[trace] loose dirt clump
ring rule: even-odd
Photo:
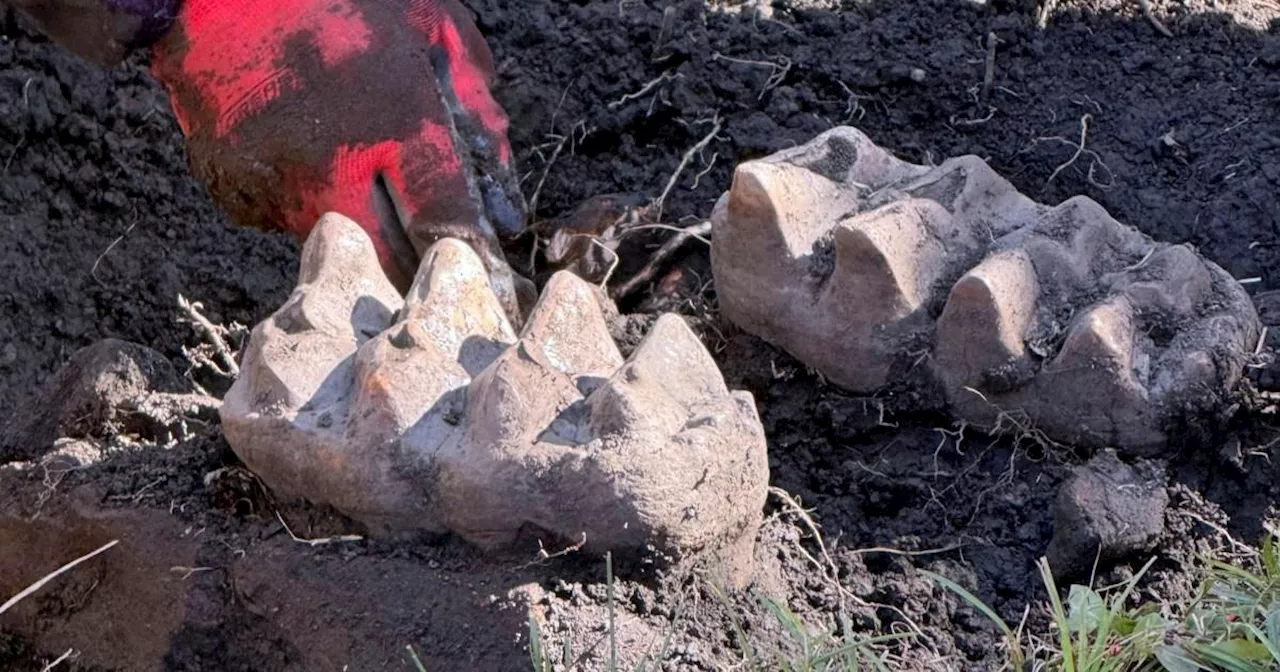
[[[121,543],[0,616],[0,668],[36,671],[73,648],[62,669],[410,669],[409,645],[428,669],[529,670],[527,618],[532,611],[553,663],[567,650],[579,669],[604,669],[613,630],[623,664],[666,647],[666,669],[724,669],[742,661],[739,628],[760,658],[799,647],[760,600],[769,595],[816,627],[923,633],[886,651],[908,669],[997,669],[1004,660],[1001,640],[985,618],[918,572],[928,568],[963,584],[1016,625],[1030,603],[1029,632],[1048,632],[1035,562],[1049,547],[1057,485],[1084,456],[1030,432],[997,441],[926,410],[928,402],[896,389],[865,397],[841,394],[791,358],[718,322],[705,245],[691,238],[663,272],[622,305],[623,310],[683,312],[713,352],[730,388],[754,393],[769,444],[772,493],[757,544],[756,594],[720,593],[715,573],[693,569],[672,574],[559,547],[484,555],[451,537],[375,540],[335,513],[274,499],[241,471],[216,422],[190,423],[188,438],[173,443],[144,426],[117,438],[97,465],[67,470],[37,459],[0,468],[0,597],[7,598],[47,572],[116,538]],[[499,65],[496,95],[512,118],[512,139],[538,219],[556,219],[593,195],[640,192],[653,201],[686,163],[661,205],[661,223],[683,227],[706,219],[737,163],[805,142],[837,124],[851,124],[905,160],[925,166],[968,153],[981,157],[1029,197],[1051,206],[1081,193],[1160,242],[1189,243],[1256,293],[1280,288],[1280,26],[1273,3],[1150,2],[1166,38],[1127,0],[1061,0],[1042,31],[1029,3],[948,0],[754,3],[470,0]],[[176,124],[141,55],[119,70],[103,71],[61,52],[8,17],[0,34],[0,422],[21,411],[72,353],[106,336],[136,342],[169,357],[177,372],[219,397],[230,381],[197,353],[207,341],[178,301],[185,296],[216,326],[255,325],[284,303],[297,273],[297,246],[282,238],[231,226],[190,175]],[[1266,388],[1241,394],[1226,430],[1168,457],[1169,505],[1143,594],[1173,601],[1192,594],[1201,554],[1241,554],[1278,516],[1274,400]],[[672,232],[647,227],[622,238],[614,284],[625,282]],[[626,316],[610,325],[626,356],[653,320]],[[1249,374],[1257,385],[1275,385],[1264,350]],[[1100,584],[1134,570],[1123,564],[1098,572]]]

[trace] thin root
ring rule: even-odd
[[[99,548],[66,564],[40,579],[23,590],[0,606],[0,614],[3,614],[23,599],[36,592],[57,577],[80,564],[117,545],[120,540],[113,540]]]
[[[773,68],[773,71],[758,96],[760,100],[771,89],[779,85],[784,81],[792,66],[792,61],[788,57],[781,55],[776,56],[781,62],[758,60],[743,59],[726,56],[715,51],[712,55],[712,60],[723,60],[739,64]]]
[[[103,260],[136,226],[139,221],[135,215],[134,220],[121,235],[114,239],[100,255],[96,259],[90,270],[90,275],[100,286],[105,288],[107,286],[97,277],[96,272],[100,264]]]
[[[662,192],[651,205],[650,210],[655,213],[654,220],[661,221],[662,210],[666,199],[677,183],[682,173],[695,156],[709,145],[719,133],[722,128],[722,122],[718,115],[713,118],[713,129],[697,143],[686,151],[675,171],[671,176]]]
[[[534,560],[525,563],[516,567],[513,571],[519,571],[530,567],[543,565],[549,560],[580,551],[585,545],[587,541],[587,534],[583,531],[578,542],[569,545],[556,552],[548,552],[543,545],[541,539],[538,540],[539,549]]]
[[[620,257],[615,250],[611,248],[595,236],[589,236],[590,242],[595,246],[607,251],[612,256],[612,260],[603,278],[599,283],[599,287],[603,289],[607,288],[608,283],[620,262]]]
[[[652,280],[667,259],[690,238],[695,238],[709,245],[709,241],[704,236],[711,232],[711,224],[708,220],[687,228],[681,229],[664,225],[646,225],[635,227],[627,232],[648,228],[670,228],[678,232],[663,244],[641,270],[615,290],[612,297],[616,300],[621,299],[631,294],[642,285]]]
[[[355,542],[361,541],[365,538],[360,535],[339,535],[327,537],[306,539],[298,537],[284,520],[281,514],[277,510],[276,515],[278,520],[294,542],[301,543],[313,547],[335,543]]]
[[[1090,157],[1090,164],[1086,174],[1086,180],[1095,187],[1105,190],[1115,186],[1114,174],[1096,151],[1087,148],[1087,137],[1089,129],[1089,123],[1092,118],[1091,114],[1085,113],[1080,120],[1080,135],[1077,141],[1069,140],[1060,136],[1052,136],[1035,138],[1031,144],[1033,146],[1042,142],[1055,142],[1076,148],[1070,159],[1055,168],[1045,183],[1046,188],[1063,171],[1074,164],[1083,154]],[[1104,183],[1098,179],[1099,169],[1106,172],[1109,179]]]
[[[72,656],[75,651],[74,648],[69,648],[57,658],[43,667],[41,672],[49,672]]]
[[[219,358],[223,371],[231,377],[239,377],[239,368],[234,356],[223,337],[224,329],[216,326],[199,312],[200,304],[188,301],[182,294],[178,294],[178,303],[190,322],[199,330],[204,338],[214,349]]]
[[[682,77],[679,73],[674,73],[667,71],[646,83],[642,88],[635,92],[626,94],[614,101],[608,104],[608,108],[613,110],[631,100],[641,98],[655,89],[663,83]]]

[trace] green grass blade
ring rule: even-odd
[[[992,609],[963,587],[951,580],[930,570],[919,569],[923,575],[956,594],[982,613],[998,627],[1004,635],[1009,649],[1009,654],[1014,667],[1020,670],[1023,666],[1025,659],[1020,643],[1011,628]]]
[[[1257,639],[1260,645],[1265,648],[1270,658],[1270,662],[1280,666],[1280,642],[1271,638],[1269,634],[1256,626],[1252,624],[1247,624],[1243,627]]]
[[[762,595],[758,598],[768,612],[779,622],[802,647],[807,657],[810,652],[810,636],[802,621],[786,607],[772,597]]]
[[[1042,580],[1049,594],[1053,616],[1059,630],[1059,640],[1060,652],[1063,658],[1062,669],[1066,672],[1077,672],[1076,659],[1071,636],[1070,625],[1057,589],[1047,558],[1041,557],[1037,562],[1041,575]]]
[[[611,552],[606,552],[606,577],[607,587],[609,642],[609,672],[618,672],[618,654],[616,636],[616,615],[615,592]]]
[[[1242,568],[1217,560],[1210,559],[1208,563],[1212,570],[1220,574],[1223,578],[1241,581],[1247,584],[1257,591],[1260,592],[1266,589],[1268,585],[1267,581]]]
[[[723,588],[717,582],[708,582],[708,590],[725,609],[730,621],[734,636],[746,659],[746,669],[755,670],[760,668],[759,661],[743,629],[737,611]]]
[[[1013,634],[1011,629],[993,610],[974,595],[958,584],[943,576],[928,570],[920,569],[920,573],[960,596],[973,607],[977,609],[989,618],[1002,632],[1007,637],[1012,638]]]
[[[576,660],[572,647],[572,641],[571,637],[566,637],[562,640],[561,659],[561,663],[567,665],[572,661]]]
[[[1272,668],[1264,663],[1271,657],[1264,646],[1258,643],[1240,639],[1233,639],[1195,647],[1201,657],[1211,664],[1229,672],[1264,672]]]
[[[1180,645],[1173,645],[1169,646],[1162,646],[1156,649],[1155,656],[1166,672],[1202,672],[1210,670],[1193,659],[1189,653]]]
[[[1269,532],[1265,537],[1262,544],[1261,553],[1264,571],[1267,578],[1273,581],[1280,578],[1280,552],[1277,548],[1274,536]]]
[[[1105,665],[1103,661],[1107,660],[1111,636],[1115,634],[1117,622],[1124,618],[1127,603],[1129,598],[1136,589],[1138,583],[1154,563],[1157,558],[1153,557],[1124,584],[1125,588],[1118,597],[1111,602],[1101,616],[1098,626],[1097,636],[1092,643],[1082,648],[1089,664],[1086,669],[1094,669],[1094,666]],[[1048,566],[1046,560],[1045,564],[1046,570]]]
[[[545,672],[549,667],[546,661],[540,629],[532,610],[529,611],[528,618],[529,651],[533,669],[537,672]]]
[[[1266,636],[1259,638],[1271,645],[1280,649],[1280,603],[1272,604],[1265,617],[1264,624],[1266,631]],[[1277,657],[1277,662],[1280,663],[1280,657]]]
[[[419,658],[411,645],[406,645],[406,649],[415,667],[418,672],[426,672],[426,667]]]
[[[1098,593],[1086,586],[1078,585],[1072,585],[1069,590],[1068,599],[1066,605],[1067,616],[1071,632],[1079,639],[1084,639],[1094,632],[1108,617],[1108,608],[1103,599]]]
[[[860,653],[869,647],[880,644],[906,639],[913,635],[907,633],[895,633],[865,638],[845,643],[830,651],[815,655],[810,662],[814,664],[825,663],[846,659],[850,656],[860,657]]]

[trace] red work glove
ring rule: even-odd
[[[114,16],[115,24],[95,31],[86,30],[83,8],[68,45],[68,18],[45,20],[45,28],[70,47],[85,54],[84,35],[114,35],[122,43],[140,31],[164,29],[153,45],[153,71],[170,92],[173,108],[185,134],[193,172],[207,183],[215,200],[239,224],[306,235],[323,212],[336,211],[357,221],[372,237],[385,270],[399,287],[407,289],[423,252],[441,236],[465,239],[480,255],[509,314],[518,319],[516,279],[503,256],[498,240],[522,232],[525,208],[512,168],[506,116],[487,90],[493,73],[491,52],[458,0],[184,0],[97,0],[107,4],[95,26]],[[83,5],[85,0],[19,0],[18,5]],[[525,298],[532,285],[520,278]]]

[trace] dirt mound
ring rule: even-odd
[[[912,2],[773,3],[772,16],[710,9],[702,2],[645,3],[473,0],[500,69],[497,96],[510,115],[526,191],[542,218],[568,212],[585,197],[618,192],[661,193],[682,160],[721,121],[721,130],[687,161],[664,203],[664,219],[677,224],[707,217],[738,162],[768,155],[847,121],[909,162],[925,165],[968,153],[981,157],[1026,195],[1050,206],[1082,193],[1160,242],[1191,243],[1253,291],[1280,288],[1280,116],[1280,43],[1272,4],[1234,2],[1235,16],[1209,11],[1204,2],[1151,3],[1175,37],[1162,37],[1127,0],[1064,0],[1041,32],[1027,3]],[[527,670],[525,621],[530,605],[556,661],[566,639],[585,670],[603,667],[609,606],[614,605],[625,662],[671,633],[669,656],[679,669],[716,669],[741,660],[729,614],[735,615],[762,654],[794,647],[775,619],[751,596],[730,597],[731,612],[708,591],[705,578],[622,567],[610,599],[603,558],[534,547],[486,560],[453,540],[297,542],[360,531],[339,516],[268,500],[240,470],[214,423],[166,450],[151,435],[126,436],[107,461],[85,469],[7,466],[0,476],[0,595],[7,595],[111,536],[121,543],[0,618],[0,667],[35,670],[74,647],[78,669],[139,669],[141,657],[164,669],[404,669],[410,644],[430,669]],[[994,669],[1000,663],[999,639],[981,617],[921,577],[916,568],[930,568],[968,585],[1012,623],[1044,595],[1033,566],[1053,535],[1052,502],[1070,456],[1033,441],[994,441],[935,416],[901,415],[902,395],[855,397],[833,391],[791,358],[717,324],[705,246],[690,240],[681,263],[638,306],[677,309],[697,319],[731,386],[754,392],[768,439],[773,485],[793,494],[823,528],[829,563],[793,506],[773,497],[758,541],[759,587],[811,622],[832,624],[843,613],[856,633],[915,623],[927,633],[907,661],[916,669]],[[135,59],[119,71],[102,71],[65,55],[8,20],[0,33],[0,375],[0,417],[8,418],[76,350],[105,336],[153,347],[217,397],[231,383],[197,354],[202,338],[182,317],[178,294],[199,302],[215,324],[257,324],[285,301],[297,272],[297,247],[281,238],[230,227],[190,176],[164,95]],[[1229,436],[1204,441],[1197,454],[1173,459],[1160,560],[1149,575],[1160,595],[1174,599],[1190,588],[1195,553],[1228,544],[1221,531],[1254,542],[1274,515],[1276,432],[1261,413],[1244,413]],[[650,231],[625,241],[620,282],[667,232]],[[983,87],[989,33],[997,37],[992,83]],[[646,319],[614,325],[637,343]],[[1042,612],[1033,609],[1028,628],[1044,628]]]

